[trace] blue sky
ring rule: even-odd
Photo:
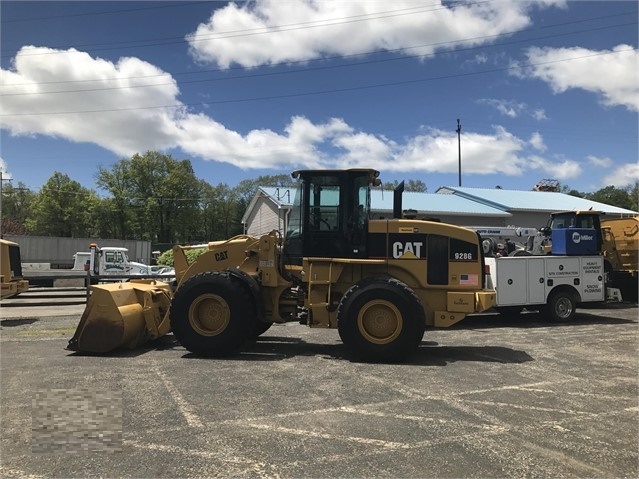
[[[223,182],[233,186],[243,179],[289,172],[298,168],[376,167],[384,180],[421,179],[432,193],[441,186],[458,184],[458,153],[457,118],[461,123],[462,186],[529,190],[542,179],[554,179],[581,191],[590,192],[609,185],[623,187],[639,180],[638,149],[639,63],[636,1],[542,1],[335,0],[254,0],[250,2],[87,2],[1,2],[0,161],[4,177],[38,190],[56,170],[65,173],[86,187],[94,188],[97,169],[151,149],[191,160],[197,176],[214,185]]]

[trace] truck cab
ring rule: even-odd
[[[128,255],[128,249],[121,247],[104,247],[100,248],[97,244],[93,243],[90,246],[90,251],[89,268],[92,274],[100,276],[108,276],[147,275],[151,274],[150,267],[142,263],[134,262],[130,261]]]

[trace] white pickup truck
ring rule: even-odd
[[[496,308],[499,312],[514,314],[525,308],[539,310],[548,316],[550,320],[557,322],[570,321],[573,317],[579,303],[604,302],[609,295],[620,301],[621,296],[618,290],[606,290],[603,256],[598,255],[588,256],[546,256],[493,257],[484,259],[488,268],[487,277],[487,287],[496,289]]]

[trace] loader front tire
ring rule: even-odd
[[[266,322],[256,319],[250,332],[249,333],[249,338],[255,339],[260,336],[268,330],[272,326],[273,322]]]
[[[344,295],[338,308],[338,331],[343,342],[356,359],[367,361],[396,362],[405,361],[414,353],[423,338],[425,326],[425,314],[421,303],[415,294],[407,285],[393,278],[379,278],[362,281],[351,287]]]
[[[250,294],[238,279],[227,272],[206,272],[195,275],[184,282],[177,290],[172,301],[170,313],[171,328],[178,341],[192,353],[203,356],[222,357],[236,353],[247,339],[256,320],[256,308]]]

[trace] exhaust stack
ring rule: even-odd
[[[404,191],[404,181],[403,181],[397,185],[394,190],[393,207],[393,218],[397,218],[402,219],[402,195]]]

